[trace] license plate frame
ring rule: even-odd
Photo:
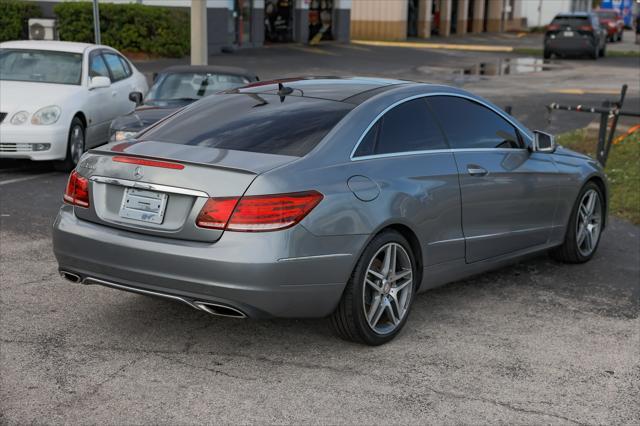
[[[145,223],[162,224],[164,219],[168,198],[168,194],[156,191],[134,188],[124,188],[124,191],[119,213],[120,217]]]

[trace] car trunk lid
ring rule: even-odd
[[[294,161],[297,157],[227,150],[212,148],[145,141],[112,144],[93,150],[83,158],[77,169],[79,173],[90,180],[90,208],[75,208],[76,215],[82,219],[117,228],[154,236],[194,241],[214,242],[221,237],[223,230],[199,228],[196,224],[196,217],[209,197],[235,197],[242,196],[256,176],[281,165]]]

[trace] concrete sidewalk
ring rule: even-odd
[[[519,50],[542,49],[544,33],[529,33],[521,32],[519,33],[488,33],[459,35],[454,35],[447,37],[440,37],[436,36],[429,39],[420,39],[414,38],[404,41],[353,40],[352,44],[373,46],[400,47],[408,47],[428,49],[443,49],[492,52],[518,52]],[[624,34],[622,42],[608,43],[607,50],[611,52],[640,53],[640,44],[635,44],[635,33],[628,29]]]

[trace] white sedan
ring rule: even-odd
[[[33,160],[59,160],[58,165],[65,169],[73,168],[86,149],[108,142],[110,122],[116,117],[131,112],[137,105],[128,98],[131,92],[147,93],[148,87],[146,79],[131,63],[117,51],[107,46],[59,41],[13,41],[0,44],[0,158],[27,158]]]

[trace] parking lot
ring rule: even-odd
[[[248,321],[211,317],[182,305],[103,288],[70,284],[60,278],[51,248],[50,227],[61,201],[67,175],[53,171],[52,165],[15,161],[0,162],[0,324],[0,423],[190,424],[195,423],[369,423],[638,424],[640,392],[640,227],[612,217],[595,258],[585,265],[564,265],[542,255],[519,264],[426,292],[418,297],[406,328],[396,341],[374,348],[347,343],[332,336],[326,321],[302,320]],[[517,59],[519,55],[426,50],[338,44],[318,47],[277,46],[212,57],[210,62],[254,68],[262,79],[300,75],[361,75],[411,79],[458,85],[479,94],[502,106],[511,105],[515,116],[531,127],[556,133],[586,127],[596,116],[554,112],[550,123],[544,106],[552,102],[598,104],[604,99],[615,99],[622,83],[629,83],[628,110],[640,110],[639,58],[611,57],[595,62],[580,59],[556,60],[545,70],[526,68],[503,75],[473,75],[458,71],[478,64]],[[148,75],[176,61],[147,61],[136,65]]]

